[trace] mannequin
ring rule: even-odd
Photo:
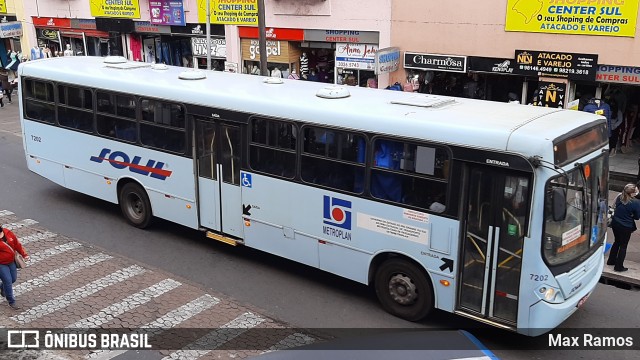
[[[40,59],[44,57],[44,55],[41,49],[36,45],[31,49],[31,60],[35,60]]]
[[[64,52],[64,56],[72,56],[74,55],[70,44],[66,44],[66,50]]]
[[[282,78],[282,74],[279,68],[280,67],[275,67],[271,72],[271,77]]]
[[[42,51],[43,55],[43,57],[47,58],[51,58],[52,57],[51,50],[49,48],[45,47]]]
[[[606,117],[609,132],[607,137],[611,137],[612,133],[611,132],[611,115],[610,106],[603,100],[596,98],[592,98],[584,108],[583,111],[592,113]]]
[[[260,68],[259,70],[258,66],[254,65],[251,70],[251,74],[256,75],[260,75]]]
[[[309,61],[306,52],[303,52],[300,58],[300,76],[304,79],[306,80],[308,76],[309,70]]]

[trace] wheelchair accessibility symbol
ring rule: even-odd
[[[251,188],[252,186],[252,181],[251,174],[246,173],[242,172],[241,175],[241,181],[242,187],[246,187]]]

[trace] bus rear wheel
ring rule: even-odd
[[[123,186],[119,194],[119,203],[123,214],[127,221],[132,225],[139,228],[146,228],[150,224],[152,216],[151,204],[145,190],[138,184],[130,182]]]
[[[424,272],[412,263],[406,260],[398,258],[393,258],[384,262],[378,269],[375,276],[375,288],[376,294],[383,308],[388,312],[396,316],[409,321],[419,321],[425,317],[430,313],[434,306],[433,292],[431,284]]]

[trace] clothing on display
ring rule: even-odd
[[[12,51],[8,54],[9,60],[9,62],[5,68],[9,70],[16,71],[17,71],[20,61],[17,53]]]
[[[307,52],[303,52],[300,58],[300,75],[303,79],[307,79],[309,72],[309,60],[306,53]]]
[[[297,74],[295,70],[296,69],[292,70],[291,74],[289,74],[288,79],[290,79],[297,80],[301,78],[297,75]]]
[[[611,112],[610,107],[604,100],[596,98],[591,98],[585,107],[584,107],[583,111],[593,113],[599,115],[601,115],[605,117],[607,121],[607,125],[609,132],[608,137],[612,136],[611,135]]]
[[[42,49],[37,46],[34,46],[31,50],[31,60],[35,60],[43,58],[44,56]]]

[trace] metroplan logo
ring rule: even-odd
[[[163,169],[165,164],[162,162],[149,159],[146,163],[146,165],[141,165],[140,163],[142,159],[140,156],[134,156],[132,160],[129,155],[122,151],[116,151],[112,152],[111,149],[103,148],[98,156],[91,156],[90,160],[99,163],[106,161],[110,163],[115,169],[124,169],[128,167],[131,172],[159,179],[164,180],[172,174],[172,171]]]
[[[348,230],[351,230],[351,218],[352,214],[350,210],[351,208],[351,202],[349,201],[324,195],[324,202],[323,223],[329,225]]]

